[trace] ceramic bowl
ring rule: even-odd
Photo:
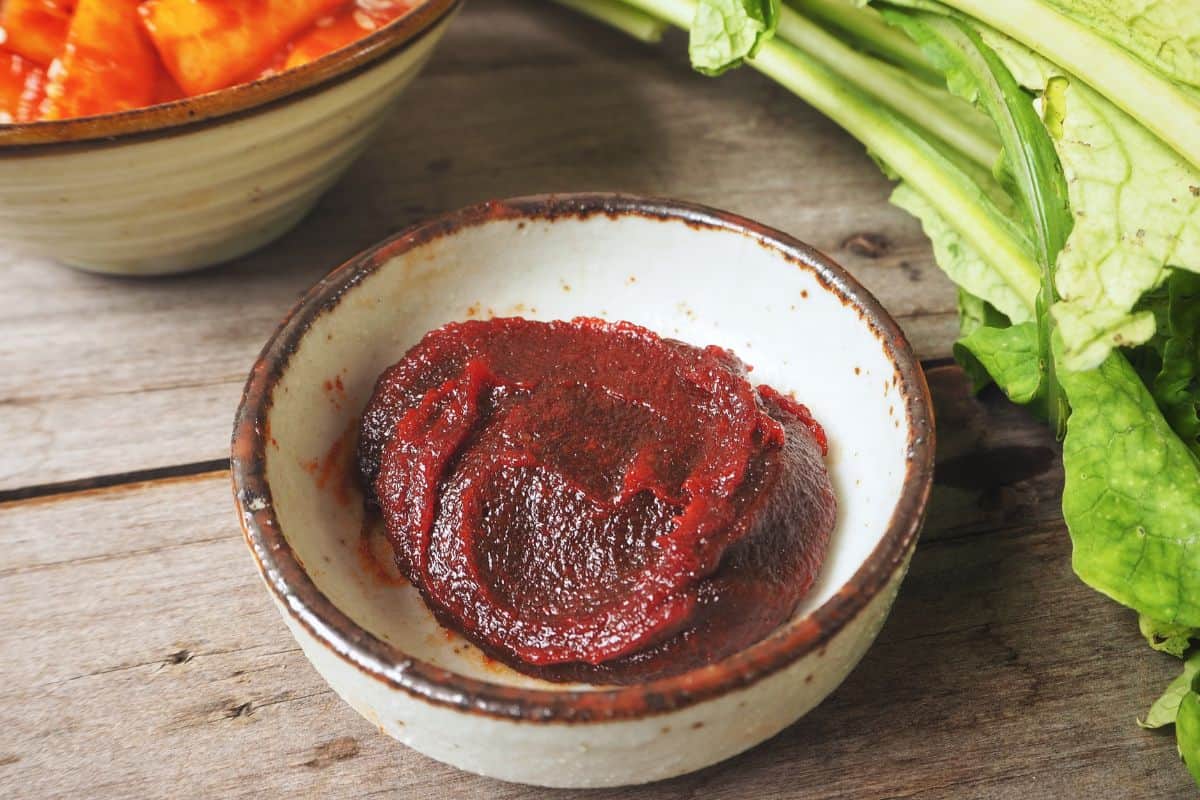
[[[0,126],[0,241],[22,252],[93,271],[129,275],[163,274],[190,270],[232,259],[277,238],[297,223],[364,148],[399,95],[429,57],[461,0],[427,0],[412,12],[350,46],[304,66],[256,82],[145,109],[78,119]]]
[[[917,538],[931,485],[934,446],[931,407],[923,374],[899,328],[875,299],[830,259],[796,240],[731,214],[677,202],[612,195],[541,196],[481,205],[413,227],[346,263],[314,287],[284,321],[253,368],[236,421],[231,458],[236,501],[248,545],[273,599],[305,654],[338,694],[381,730],[437,760],[503,780],[558,787],[596,787],[648,782],[703,768],[764,741],[808,712],[842,682],[876,636],[893,602]],[[543,683],[487,659],[464,640],[439,628],[415,590],[389,572],[385,540],[365,524],[360,495],[351,477],[356,422],[379,374],[428,331],[448,322],[495,314],[559,320],[582,315],[628,320],[697,345],[719,344],[754,366],[754,379],[797,394],[826,428],[831,444],[829,464],[839,500],[839,520],[818,583],[790,622],[766,639],[723,661],[671,678],[621,688]]]

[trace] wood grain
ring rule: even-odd
[[[492,197],[571,190],[619,190],[677,196],[745,213],[804,238],[843,262],[895,313],[923,357],[946,356],[956,329],[953,286],[936,270],[918,224],[886,203],[889,187],[858,145],[786,93],[747,70],[709,81],[689,71],[678,35],[658,49],[637,44],[543,2],[472,0],[378,142],[301,227],[274,247],[211,272],[165,280],[116,280],[78,273],[0,250],[0,635],[0,798],[351,797],[637,800],[765,798],[1184,798],[1195,794],[1168,732],[1143,732],[1133,722],[1177,671],[1178,661],[1147,651],[1130,614],[1084,586],[1072,575],[1060,510],[1061,475],[1057,446],[1041,425],[991,392],[975,400],[957,368],[930,370],[939,420],[939,469],[928,524],[890,622],[861,665],[823,706],[771,741],[723,765],[651,787],[577,794],[501,784],[441,766],[380,735],[338,699],[305,661],[266,597],[240,539],[225,472],[209,471],[225,457],[232,414],[251,361],[284,312],[312,282],[345,258],[418,218]]]
[[[1133,723],[1175,672],[1178,663],[1142,645],[1131,614],[1083,586],[1070,571],[1068,541],[1057,514],[1060,473],[1046,429],[994,395],[975,402],[956,368],[933,371],[940,411],[965,434],[945,439],[930,520],[891,619],[861,665],[826,703],[775,739],[723,765],[655,786],[579,794],[500,784],[439,765],[382,736],[332,694],[303,658],[271,605],[240,539],[223,472],[0,505],[0,749],[0,797],[240,797],[569,798],[896,798],[1188,797],[1193,793],[1170,736],[1141,730]]]
[[[947,355],[956,329],[953,290],[932,262],[929,247],[913,219],[886,204],[889,186],[858,144],[792,96],[748,70],[710,81],[690,71],[678,36],[659,48],[649,48],[543,2],[474,0],[454,25],[430,66],[416,82],[375,145],[296,232],[260,253],[210,272],[170,279],[130,280],[86,275],[0,250],[0,436],[10,451],[0,463],[0,490],[224,457],[233,413],[250,364],[280,319],[309,284],[348,257],[421,217],[491,198],[542,192],[617,190],[675,196],[748,214],[805,239],[842,261],[891,308],[923,356]]]

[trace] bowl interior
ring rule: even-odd
[[[365,529],[360,495],[352,479],[356,424],[379,374],[429,330],[453,320],[515,315],[548,320],[584,315],[628,320],[695,345],[716,344],[730,349],[754,368],[751,379],[792,393],[811,410],[830,435],[829,463],[839,501],[839,520],[819,582],[797,611],[798,618],[831,598],[864,563],[884,535],[901,494],[909,455],[905,390],[882,333],[810,264],[802,263],[748,231],[629,212],[542,218],[481,218],[456,229],[402,239],[387,247],[379,267],[348,287],[311,321],[276,385],[267,417],[266,473],[276,516],[288,542],[320,591],[360,626],[409,655],[452,671],[494,683],[559,688],[521,675],[488,659],[461,638],[440,629],[414,589],[395,577],[381,533]]]

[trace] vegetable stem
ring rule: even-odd
[[[857,87],[868,70],[862,59],[874,63],[786,8],[779,37],[765,43],[748,64],[788,89],[840,125],[926,198],[985,259],[1022,300],[1032,316],[1035,311],[1042,277],[1025,240],[980,188],[936,147],[887,108],[889,97],[871,97]],[[687,30],[696,13],[696,0],[628,0],[629,4]],[[823,52],[825,57],[836,61],[850,51],[852,59],[842,80],[814,56],[783,40],[799,35],[808,44],[819,47],[832,41],[839,46]],[[905,97],[916,93],[906,86]],[[821,36],[811,34],[814,27]]]
[[[789,5],[806,16],[819,21],[825,25],[843,31],[864,49],[913,73],[917,77],[940,86],[944,83],[942,75],[929,64],[928,60],[918,46],[909,38],[887,24],[874,9],[868,6],[856,6],[853,0],[785,0]]]
[[[599,21],[603,22],[643,42],[652,44],[660,41],[668,25],[654,16],[634,8],[619,0],[557,0],[558,3]]]
[[[1065,397],[1059,385],[1053,348],[1054,318],[1048,311],[1057,299],[1053,269],[1073,227],[1066,182],[1053,142],[1029,95],[1024,92],[999,58],[982,41],[977,33],[961,20],[937,14],[895,15],[895,23],[909,31],[916,40],[926,44],[933,62],[942,67],[960,93],[969,92],[992,119],[1002,141],[1005,163],[1033,237],[1033,245],[1042,276],[1037,306],[1039,358],[1049,420],[1060,438],[1065,435],[1068,412]]]
[[[843,127],[900,176],[918,190],[993,267],[1025,303],[1032,315],[1040,286],[1040,272],[1027,249],[1027,244],[975,183],[918,133],[889,111],[841,81],[810,56],[789,44],[776,40],[765,45],[749,64],[790,90]]]
[[[960,152],[970,160],[990,171],[1001,155],[1000,145],[989,122],[971,106],[946,92],[924,85],[894,66],[859,52],[791,8],[783,7],[776,37],[812,55],[836,74]],[[695,0],[626,0],[627,4],[656,15],[685,30],[690,27],[695,10]],[[601,5],[614,5],[613,1],[561,0],[572,7],[590,7],[590,11],[597,11]],[[885,25],[885,29],[909,41],[907,37]]]
[[[889,106],[947,143],[984,168],[990,170],[1000,156],[1000,146],[989,126],[971,122],[979,113],[958,99],[946,94],[939,100],[916,88],[908,77],[898,70],[854,49],[792,9],[785,7],[781,13],[777,36],[800,50],[817,58],[828,68],[861,90]]]
[[[696,14],[697,4],[696,0],[626,0],[627,3],[663,20],[672,25],[683,30],[689,30]]]

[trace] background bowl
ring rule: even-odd
[[[33,255],[93,271],[129,275],[163,274],[190,270],[232,259],[276,239],[297,223],[365,147],[398,96],[426,62],[461,0],[426,0],[411,13],[343,49],[295,69],[256,82],[148,108],[87,118],[0,126],[0,241]]]
[[[884,621],[913,551],[931,485],[934,447],[930,403],[922,372],[900,330],[872,296],[826,257],[789,237],[728,214],[675,202],[610,195],[534,197],[482,205],[411,228],[337,269],[308,293],[266,346],[251,375],[233,433],[234,492],[248,544],[278,608],[310,661],[344,699],[380,729],[432,757],[474,772],[517,782],[570,787],[612,786],[662,779],[705,767],[768,738],[809,711],[840,683],[861,657]],[[723,344],[754,366],[753,379],[797,394],[829,432],[830,468],[839,499],[839,521],[821,577],[790,623],[759,643],[722,662],[671,678],[624,688],[554,685],[531,679],[487,659],[465,641],[440,629],[413,588],[388,574],[386,544],[364,524],[360,495],[351,477],[356,422],[379,374],[429,330],[450,321],[494,314],[549,319],[586,315],[629,320],[697,345]]]

